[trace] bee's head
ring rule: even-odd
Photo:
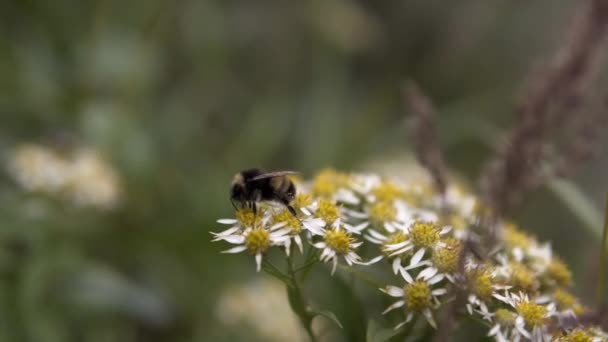
[[[296,189],[294,183],[290,181],[289,186],[286,192],[286,197],[289,202],[293,201],[295,199],[296,193]]]
[[[245,184],[243,176],[239,173],[240,174],[236,174],[232,182],[230,190],[230,198],[233,200],[241,202],[245,201]]]

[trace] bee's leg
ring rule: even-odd
[[[297,218],[297,214],[295,210],[292,205],[287,204],[286,206],[291,214],[295,217]]]
[[[250,202],[253,210],[254,216],[254,217],[257,216],[257,206],[255,201],[252,201]]]
[[[235,210],[236,211],[238,211],[239,210],[235,204],[233,199],[230,199],[230,201]]]

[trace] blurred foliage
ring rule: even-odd
[[[563,0],[520,2],[501,0],[468,0],[447,6],[443,1],[215,1],[68,1],[11,0],[0,3],[0,152],[5,158],[19,142],[62,143],[95,147],[113,163],[123,179],[125,198],[119,208],[107,211],[80,208],[43,196],[23,192],[3,168],[0,178],[0,341],[217,341],[252,340],[251,334],[232,336],[213,311],[220,292],[230,283],[240,283],[254,276],[249,259],[219,255],[219,246],[211,245],[209,231],[216,229],[214,220],[231,214],[226,189],[235,171],[255,165],[270,168],[298,169],[307,174],[326,165],[353,170],[366,161],[407,154],[406,120],[399,89],[405,77],[417,79],[440,109],[440,131],[448,159],[455,171],[474,181],[483,160],[512,120],[509,115],[519,87],[528,71],[553,50],[573,4]],[[589,234],[572,234],[581,223],[553,197],[541,191],[528,198],[518,218],[553,244],[576,269],[581,293],[585,288],[585,266],[596,243]],[[608,160],[605,156],[584,172],[582,186],[598,204],[606,185],[605,172]],[[364,328],[349,308],[334,307],[343,324]],[[348,297],[338,278],[319,280],[331,284],[322,295],[333,299],[336,292]]]

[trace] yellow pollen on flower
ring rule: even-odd
[[[561,289],[557,289],[554,293],[554,298],[557,305],[559,309],[566,309],[571,308],[576,304],[576,300],[574,296],[573,295],[566,291]]]
[[[530,302],[525,301],[517,304],[516,309],[519,314],[529,326],[539,326],[544,323],[547,312],[546,307]]]
[[[405,233],[401,231],[398,231],[388,236],[387,240],[383,243],[381,250],[387,255],[391,254],[394,251],[390,251],[386,250],[387,246],[390,245],[399,243],[407,241],[408,237],[409,236]]]
[[[350,249],[352,239],[350,234],[342,230],[331,229],[326,231],[324,235],[324,241],[327,246],[335,252],[340,255],[344,255],[348,253]]]
[[[245,244],[249,251],[253,254],[258,254],[263,253],[271,246],[270,233],[266,229],[260,228],[255,228],[249,232],[245,239]]]
[[[469,272],[469,278],[471,282],[472,290],[473,293],[482,299],[487,299],[491,298],[493,291],[493,278],[491,273],[488,269],[484,268],[479,268]]]
[[[579,303],[575,303],[572,307],[573,312],[577,315],[582,315],[588,312],[588,307],[586,307],[582,305]]]
[[[591,342],[594,340],[594,336],[593,336],[581,329],[577,328],[568,334],[562,339],[560,339],[560,341],[569,342]]]
[[[378,202],[390,201],[394,201],[396,199],[401,198],[404,194],[404,190],[395,183],[389,181],[385,181],[376,187],[371,191],[376,198]]]
[[[329,225],[335,221],[340,215],[339,208],[333,203],[329,200],[325,199],[321,199],[318,204],[318,207],[316,212],[317,216],[321,218]]]
[[[350,177],[346,174],[337,172],[333,169],[325,169],[320,172],[314,177],[312,185],[312,194],[315,196],[324,197],[328,198],[334,195],[340,187],[347,187],[350,181]]]
[[[406,303],[407,309],[413,311],[420,311],[431,306],[431,302],[432,298],[431,294],[431,290],[429,286],[426,282],[419,280],[405,286],[404,289],[404,295]]]
[[[514,325],[516,318],[516,314],[506,309],[501,308],[495,311],[495,317],[496,321],[502,326],[507,327],[515,326]]]
[[[557,258],[555,256],[551,261],[547,267],[546,272],[547,275],[554,280],[560,285],[565,286],[570,286],[572,283],[572,274],[567,265]]]
[[[524,248],[525,249],[529,247],[534,243],[534,239],[528,235],[518,229],[516,225],[512,223],[508,223],[504,225],[503,234],[503,238],[506,245],[509,249],[516,247]]]
[[[510,284],[521,289],[525,291],[532,291],[538,288],[538,283],[535,276],[533,272],[528,269],[527,267],[520,263],[514,262],[510,264],[511,271],[510,278]]]
[[[417,221],[410,227],[409,234],[410,239],[416,247],[423,248],[430,247],[436,243],[440,240],[440,236],[438,227],[434,224]]]
[[[244,226],[247,227],[251,227],[258,226],[261,222],[262,216],[259,212],[257,215],[254,215],[253,210],[250,208],[244,208],[236,211],[235,215],[237,220]]]
[[[378,202],[373,204],[370,209],[369,214],[370,217],[373,221],[382,223],[385,222],[390,222],[395,220],[396,216],[396,210],[392,202],[384,201]]]
[[[300,233],[302,229],[300,222],[296,217],[287,210],[283,210],[278,213],[272,215],[272,220],[273,224],[283,223],[284,222],[286,223],[285,227],[290,228],[292,235],[296,235]]]
[[[437,248],[433,252],[432,259],[433,263],[438,270],[443,272],[451,273],[457,271],[461,248],[460,242],[456,238],[450,237],[445,240],[446,246]]]
[[[293,203],[296,208],[301,208],[306,207],[312,204],[313,200],[311,195],[306,193],[298,193]]]

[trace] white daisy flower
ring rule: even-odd
[[[323,241],[314,243],[313,246],[322,250],[320,257],[321,261],[325,262],[332,261],[332,269],[331,274],[334,274],[338,264],[338,259],[341,255],[350,267],[353,264],[362,264],[360,256],[356,254],[354,250],[364,243],[360,242],[353,238],[351,234],[343,229],[339,223],[330,229],[326,230],[323,236]]]
[[[440,304],[438,297],[447,293],[447,289],[443,288],[434,288],[432,287],[442,281],[443,276],[437,274],[437,269],[428,268],[419,273],[415,280],[410,277],[404,278],[407,283],[403,288],[390,285],[379,290],[393,297],[402,298],[388,307],[383,313],[384,314],[401,307],[405,307],[406,313],[406,319],[395,327],[396,330],[411,321],[415,314],[422,313],[428,322],[432,327],[436,328],[436,324],[431,310],[438,308]]]

